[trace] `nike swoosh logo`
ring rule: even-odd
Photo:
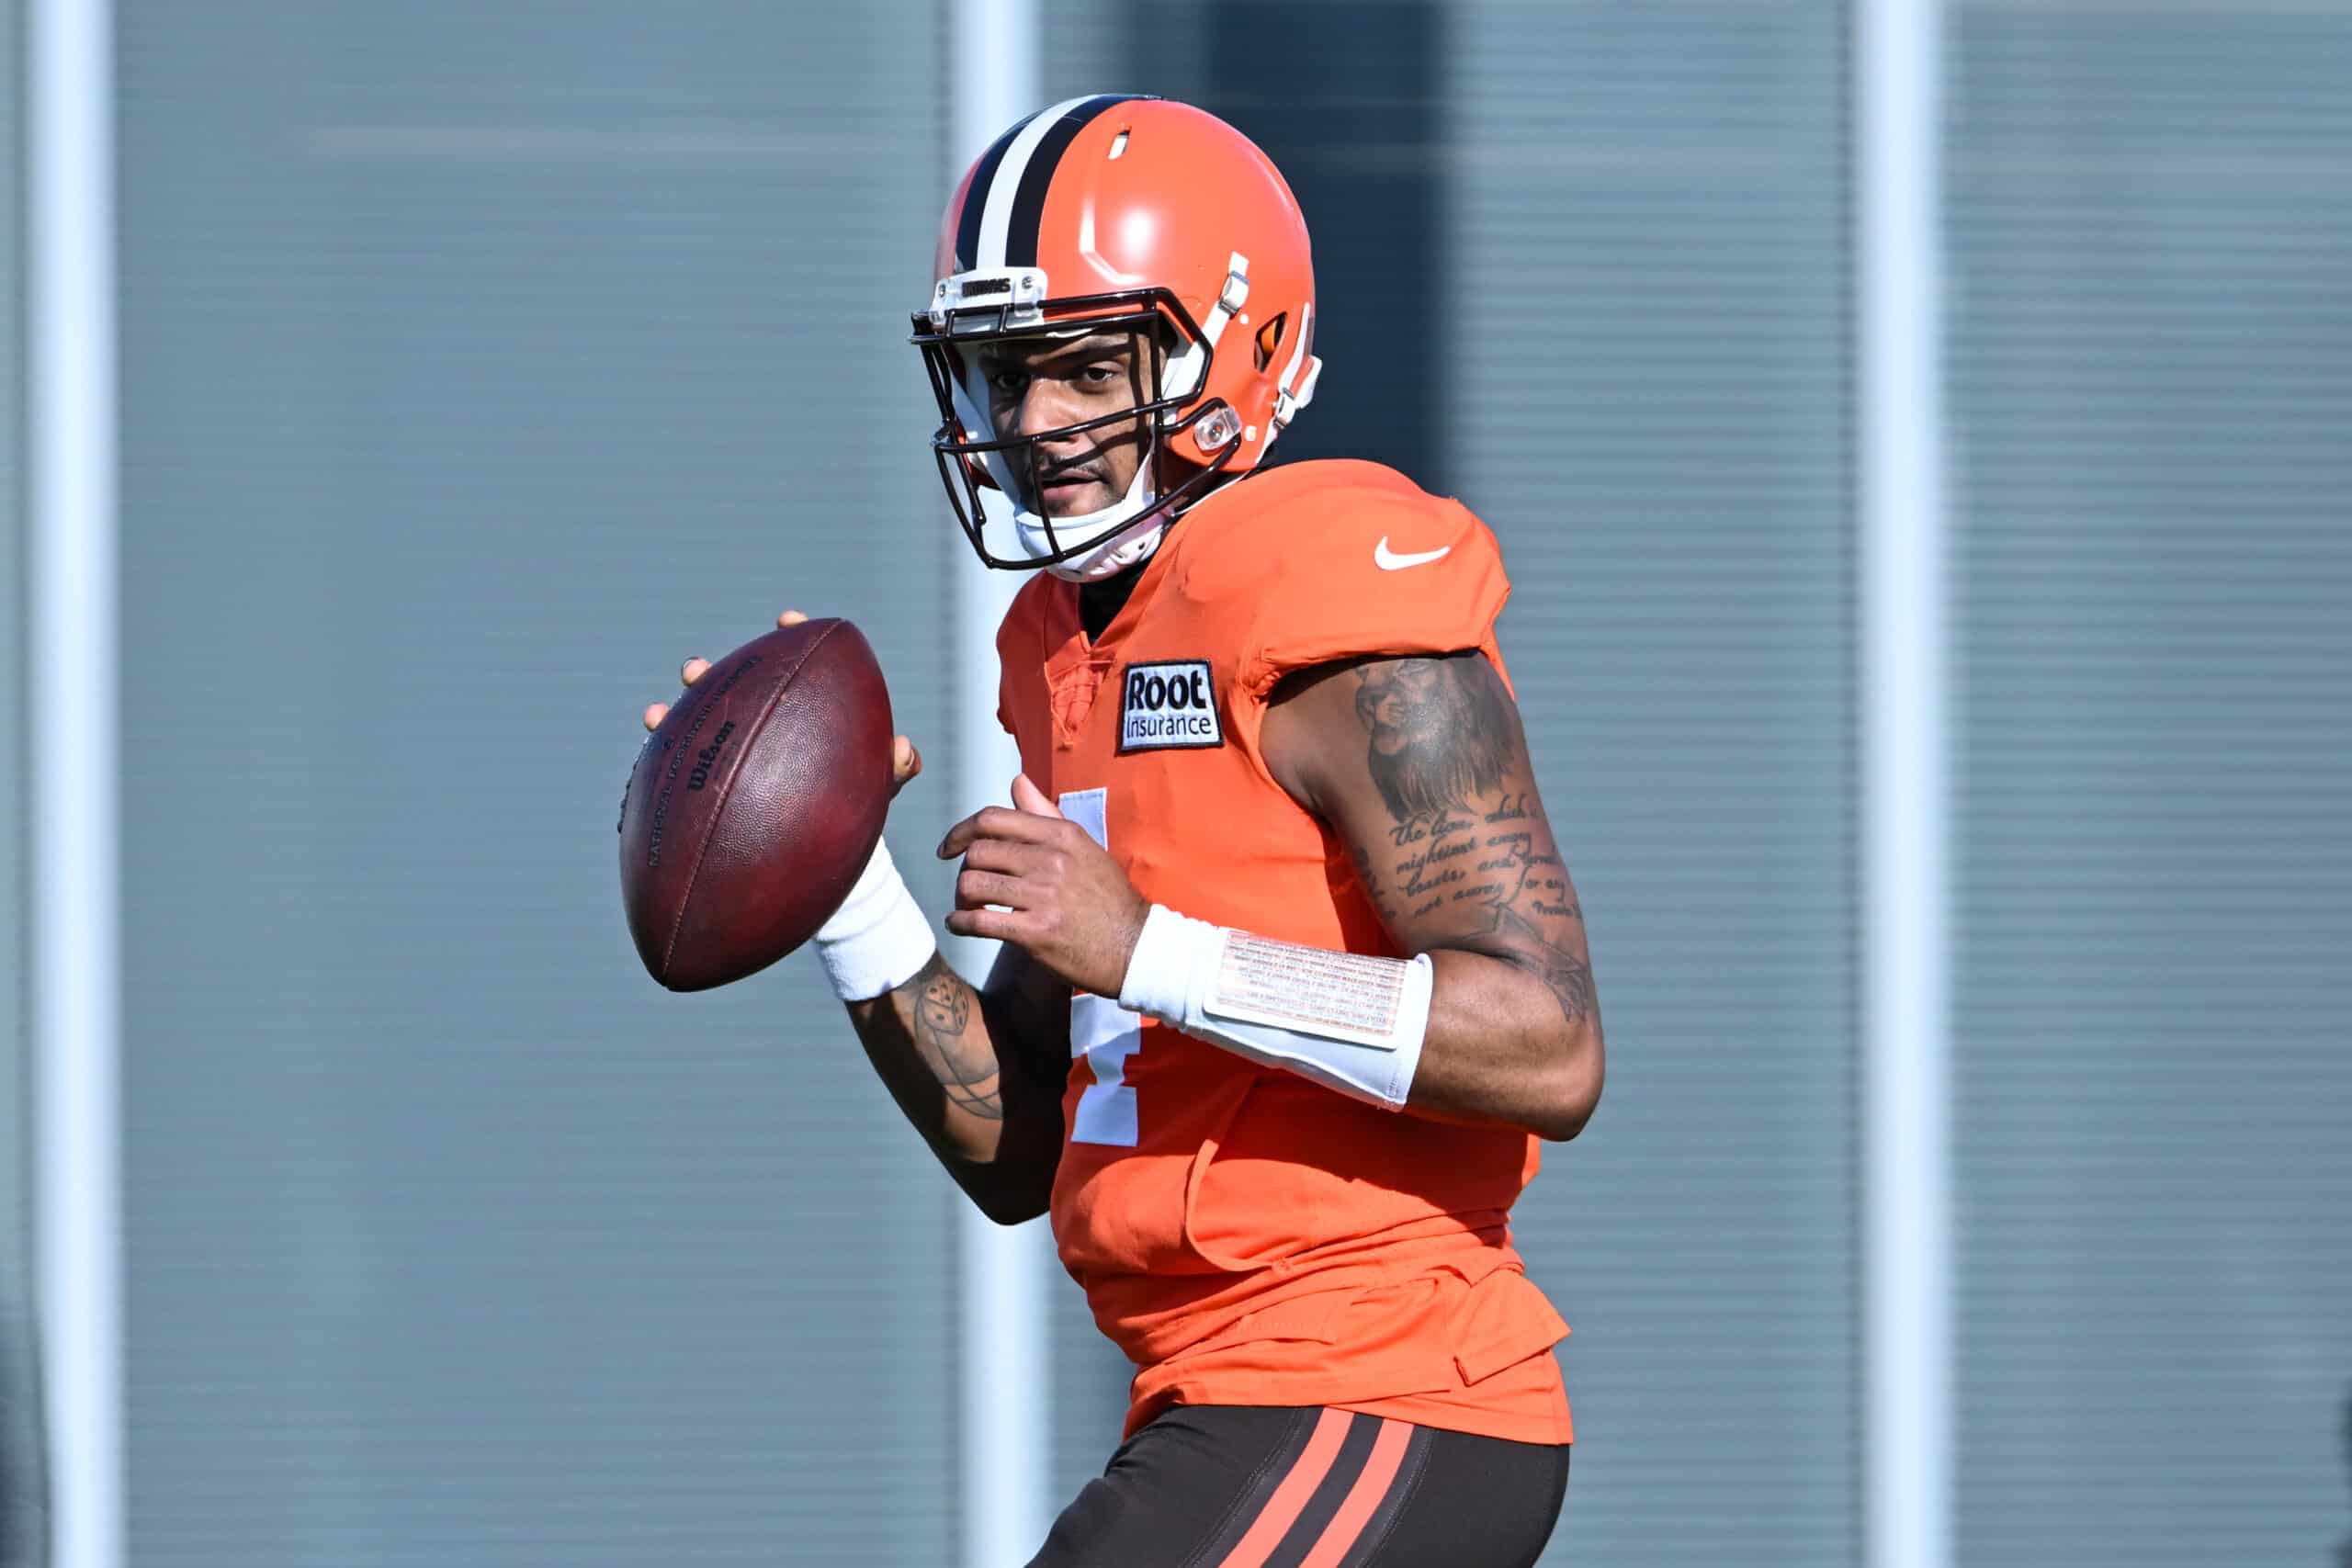
[[[1430,551],[1399,555],[1389,550],[1387,538],[1384,536],[1375,547],[1374,558],[1376,566],[1385,570],[1396,570],[1436,560],[1450,553],[1451,546]]]

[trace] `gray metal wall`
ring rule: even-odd
[[[130,6],[121,12],[130,1524],[135,1562],[231,1566],[943,1562],[954,1535],[951,1192],[878,1087],[808,960],[723,993],[673,998],[639,969],[617,909],[614,821],[643,702],[673,693],[678,660],[757,635],[786,604],[857,617],[895,677],[900,724],[952,761],[940,694],[951,533],[922,448],[929,404],[904,315],[922,296],[944,177],[936,7],[915,1],[823,10],[738,4],[342,5]],[[898,829],[919,843],[945,826],[917,795]]]
[[[1964,1562],[2024,1565],[2328,1564],[2352,1542],[2352,1101],[2343,987],[2352,929],[2352,5],[1984,4],[1956,9],[1950,139],[1962,704],[1957,1145],[1961,1200],[1960,1546]]]
[[[804,963],[695,998],[660,994],[639,974],[616,908],[611,829],[636,714],[688,651],[714,652],[767,625],[775,608],[838,610],[875,637],[901,721],[944,773],[956,742],[944,682],[952,572],[969,569],[920,448],[931,417],[902,312],[918,298],[946,181],[939,8],[267,1],[123,6],[121,76],[127,1069],[131,1544],[141,1562],[322,1565],[946,1561],[955,1529],[954,1201]],[[2352,1549],[2352,1090],[2338,1003],[2352,907],[2352,5],[1957,0],[1949,155],[1960,746],[1960,1560],[1968,1563],[2323,1563]],[[1288,0],[1276,21],[1413,41],[1427,85],[1401,141],[1316,142],[1362,81],[1312,53],[1235,72],[1217,0],[1150,7],[1046,0],[1052,96],[1107,87],[1191,93],[1306,158],[1301,188],[1403,176],[1436,203],[1419,262],[1313,208],[1333,354],[1297,450],[1364,452],[1459,492],[1502,533],[1519,596],[1503,624],[1555,819],[1590,911],[1613,1053],[1593,1129],[1555,1153],[1521,1213],[1521,1241],[1577,1334],[1564,1348],[1582,1440],[1555,1562],[1815,1564],[1857,1559],[1859,1498],[1846,6],[1829,0]],[[1059,1495],[1101,1468],[1125,1404],[1073,1287],[1057,1290],[1055,1416]],[[0,641],[0,997],[21,1011],[20,615]],[[0,603],[18,604],[18,378],[0,377]],[[903,860],[936,914],[944,885],[919,852],[945,822],[940,792],[919,784],[896,810]],[[0,228],[0,285],[15,298],[19,236]]]

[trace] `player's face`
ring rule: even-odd
[[[1145,382],[1152,373],[1134,333],[1112,333],[1075,340],[1011,339],[990,344],[978,355],[997,439],[1029,436],[1135,409],[1148,400]],[[1049,517],[1082,516],[1124,499],[1142,460],[1147,441],[1143,420],[1137,418],[1036,443],[1026,448],[1031,470],[1024,475],[1035,509]]]

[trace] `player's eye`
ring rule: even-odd
[[[1024,389],[1030,378],[1025,371],[1009,367],[1001,367],[987,371],[988,384],[993,391],[1001,396],[1015,396]]]
[[[1080,371],[1078,378],[1080,385],[1091,389],[1101,389],[1125,378],[1123,367],[1108,364],[1098,364],[1087,367]]]

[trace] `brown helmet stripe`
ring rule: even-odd
[[[975,165],[958,218],[953,268],[958,272],[970,270],[976,266],[981,223],[989,191],[1009,147],[1035,117],[1034,113],[1015,123],[992,142]]]
[[[1115,105],[1136,100],[1141,95],[1112,94],[1092,96],[1074,103],[1060,115],[1037,143],[1019,174],[1019,182],[1005,232],[1005,253],[1001,265],[1011,268],[1037,265],[1041,220],[1048,189],[1060,161],[1073,141],[1086,126]]]

